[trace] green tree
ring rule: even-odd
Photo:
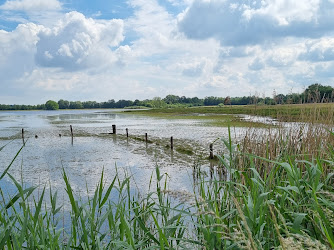
[[[324,86],[318,83],[316,83],[309,86],[308,87],[303,93],[306,100],[306,102],[312,103],[313,102],[325,102],[332,101],[333,97],[333,91],[334,89],[330,86]]]
[[[83,109],[83,105],[81,101],[71,101],[69,107],[71,109]]]
[[[175,95],[167,95],[163,100],[165,103],[170,104],[175,104],[180,102],[180,97]]]
[[[166,102],[159,97],[155,97],[151,100],[151,104],[153,108],[162,108],[166,107]]]
[[[59,109],[68,109],[69,107],[69,101],[61,99],[58,101]]]
[[[46,110],[58,110],[59,108],[59,107],[58,103],[52,100],[48,100],[45,105]]]

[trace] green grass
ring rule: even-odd
[[[243,126],[248,127],[246,121],[237,121],[236,114],[246,114],[264,116],[268,116],[279,120],[280,121],[290,121],[319,122],[317,123],[328,121],[328,119],[332,120],[334,109],[334,103],[324,103],[322,104],[302,104],[280,105],[247,105],[215,106],[186,107],[178,108],[153,109],[142,111],[126,111],[129,112],[133,112],[136,114],[140,114],[152,116],[171,118],[180,118],[187,119],[187,115],[196,119],[215,119],[215,115],[222,114],[226,115],[225,120],[233,121],[232,123],[222,121],[223,126],[229,125],[234,126],[234,123],[238,126]],[[198,114],[207,114],[207,116],[198,116]],[[259,127],[261,124],[257,124]]]
[[[64,169],[62,178],[71,208],[69,226],[64,229],[61,225],[62,218],[67,215],[62,211],[62,203],[58,201],[57,192],[49,191],[50,204],[46,205],[46,187],[36,196],[35,187],[25,188],[10,175],[11,162],[0,176],[0,181],[7,175],[16,188],[16,194],[10,197],[4,195],[1,190],[0,207],[0,249],[183,249],[334,249],[334,178],[334,149],[332,144],[323,145],[320,149],[323,154],[310,156],[289,154],[288,142],[280,141],[280,153],[273,157],[265,157],[248,153],[241,145],[232,143],[231,135],[222,141],[225,146],[225,153],[218,156],[221,166],[218,170],[226,173],[209,179],[201,173],[201,168],[194,167],[196,178],[192,195],[185,203],[173,198],[168,185],[168,175],[160,172],[158,166],[152,175],[148,193],[142,194],[132,191],[131,176],[121,178],[117,173],[111,182],[106,184],[103,171],[93,195],[86,200],[78,198],[73,192],[70,179]],[[328,137],[334,136],[328,131]],[[111,193],[116,194],[111,200]],[[19,151],[13,161],[18,157]]]

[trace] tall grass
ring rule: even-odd
[[[46,198],[46,187],[36,196],[35,187],[25,188],[10,175],[11,162],[1,175],[0,181],[7,175],[16,188],[16,194],[9,197],[1,192],[0,209],[0,249],[161,249],[327,249],[334,248],[334,199],[333,180],[334,151],[331,139],[332,133],[327,131],[327,139],[312,152],[306,147],[296,150],[291,141],[294,135],[268,137],[264,144],[249,139],[234,145],[230,132],[228,139],[222,139],[227,153],[218,156],[221,164],[220,168],[225,170],[225,177],[209,179],[199,173],[194,185],[193,198],[185,202],[173,199],[168,184],[168,175],[160,173],[158,166],[152,177],[148,193],[142,194],[132,191],[130,175],[122,179],[117,173],[111,183],[106,184],[103,171],[93,196],[83,199],[78,198],[72,190],[71,182],[64,169],[62,177],[71,209],[68,213],[64,210],[56,192],[49,191],[50,200]],[[66,216],[70,217],[68,224],[64,227],[62,222]],[[262,145],[255,148],[255,144]]]

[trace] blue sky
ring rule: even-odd
[[[241,96],[248,95],[271,96],[274,90],[278,93],[300,92],[309,85],[316,82],[334,86],[334,0],[309,0],[305,1],[287,0],[130,0],[126,1],[106,0],[87,1],[83,0],[0,0],[0,103],[11,104],[34,104],[45,103],[48,99],[87,100],[106,101],[110,99],[143,99],[170,94],[201,97],[210,96]]]

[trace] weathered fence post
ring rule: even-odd
[[[71,124],[70,127],[71,136],[73,139],[74,134],[73,136],[73,129]]]
[[[116,134],[116,125],[112,125],[112,130],[113,132],[111,133]]]
[[[128,132],[128,128],[126,128],[126,136],[129,137]]]
[[[172,151],[173,149],[173,135],[170,140],[170,145]]]
[[[148,140],[148,136],[146,132],[145,134],[145,141],[147,144]]]
[[[213,143],[211,143],[210,146],[210,159],[213,159],[214,158],[213,153]]]
[[[23,144],[25,144],[24,139],[24,129],[22,127],[22,138]]]

